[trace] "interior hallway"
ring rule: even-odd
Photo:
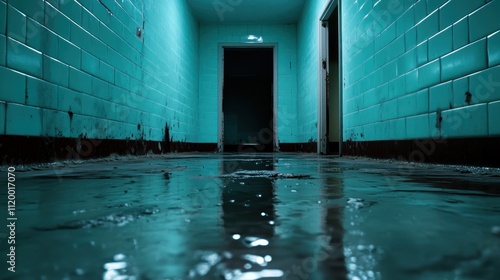
[[[185,279],[493,279],[499,274],[500,244],[499,196],[500,138],[500,0],[0,0],[0,171],[8,176],[0,193],[1,219],[6,222],[9,204],[16,200],[16,229],[0,230],[1,264],[12,258],[3,251],[16,252],[16,274],[8,272],[7,279]],[[16,232],[16,249],[7,248],[6,237]],[[379,158],[374,160],[352,156]]]
[[[500,0],[374,0],[352,1],[326,0],[215,0],[172,0],[159,3],[149,0],[47,0],[13,1],[0,0],[0,157],[3,164],[39,162],[80,158],[85,159],[120,154],[232,151],[312,152],[322,154],[356,155],[419,162],[430,162],[487,166],[500,166],[499,86],[500,78],[500,24],[495,13],[500,7]],[[272,50],[272,61],[245,60],[243,53]],[[244,78],[249,83],[235,82],[235,77]],[[257,62],[262,68],[251,66]]]

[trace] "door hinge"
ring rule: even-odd
[[[327,67],[326,61],[324,58],[322,61],[322,65],[323,69],[326,69]]]

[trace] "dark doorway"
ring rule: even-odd
[[[328,137],[327,154],[339,154],[339,146],[341,129],[340,128],[340,111],[339,80],[339,42],[338,7],[336,7],[332,13],[328,20],[328,45],[329,71],[327,81],[327,118],[326,116],[327,124],[327,133]]]
[[[274,75],[273,48],[224,48],[224,67],[223,100],[224,128],[223,137],[224,151],[231,152],[272,152],[274,140],[273,105],[273,79]]]

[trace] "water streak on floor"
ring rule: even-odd
[[[347,158],[326,157],[308,154],[181,154],[176,155],[145,157],[123,157],[76,163],[60,163],[38,167],[19,167],[17,174],[17,272],[7,279],[370,279],[496,279],[500,272],[500,171],[496,169],[426,165]],[[7,201],[6,192],[2,191],[0,200]]]

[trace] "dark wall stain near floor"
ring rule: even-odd
[[[109,139],[90,139],[82,135],[78,138],[31,137],[27,136],[20,136],[0,135],[0,164],[23,164],[51,162],[61,160],[88,159],[106,157],[113,154],[124,155],[130,154],[137,155],[142,155],[150,153],[159,154],[173,152],[215,152],[217,149],[217,143],[198,143],[163,141],[151,141],[140,138],[136,140],[127,139],[123,140]]]
[[[317,142],[307,142],[303,143],[280,143],[279,146],[281,152],[297,152],[316,153],[317,151]]]
[[[413,162],[453,164],[483,166],[500,167],[500,137],[491,137],[487,138],[470,138],[448,139],[430,139],[412,140],[368,141],[364,142],[358,141],[348,141],[343,143],[343,151],[344,155],[359,156],[377,158],[387,158]]]
[[[165,125],[164,136],[162,144],[162,151],[165,152],[169,152],[171,151],[171,147],[170,130],[167,122]]]

